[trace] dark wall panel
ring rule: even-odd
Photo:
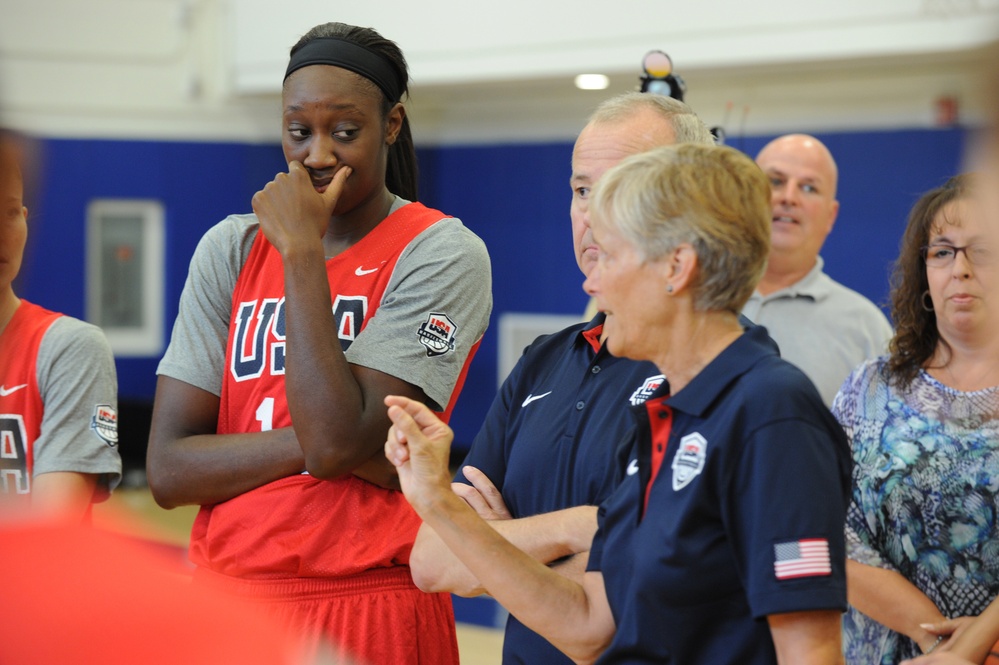
[[[922,193],[943,183],[945,179],[961,170],[965,131],[958,129],[941,130],[908,130],[877,132],[834,133],[817,135],[829,148],[839,165],[839,190],[840,212],[835,226],[822,251],[827,273],[835,279],[884,306],[888,301],[888,279],[891,263],[896,257],[909,210]],[[772,137],[746,138],[742,149],[753,157]]]
[[[84,319],[85,307],[85,218],[87,205],[94,198],[147,198],[161,200],[165,210],[165,319],[169,336],[190,258],[199,239],[209,227],[231,213],[249,211],[252,195],[285,165],[279,146],[125,141],[51,140],[40,143],[43,150],[34,200],[29,201],[29,247],[18,285],[19,293],[49,308]],[[159,358],[121,358],[117,360],[120,396],[131,399],[151,399],[155,388],[155,368]]]
[[[441,148],[421,154],[421,167],[425,175],[421,195],[424,202],[457,217],[482,238],[488,248],[492,262],[494,307],[490,327],[485,335],[451,420],[458,447],[468,448],[496,392],[498,317],[504,311],[535,312],[583,312],[587,300],[581,289],[582,277],[572,253],[569,217],[571,144],[505,146]]]

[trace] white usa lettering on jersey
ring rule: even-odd
[[[286,324],[285,319],[285,297],[240,302],[236,310],[236,317],[229,370],[232,376],[238,382],[258,378],[266,372],[271,375],[283,375],[285,371]],[[361,330],[368,308],[367,296],[349,296],[337,295],[332,308],[342,349],[346,351]]]

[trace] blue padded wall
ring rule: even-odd
[[[29,249],[17,288],[19,294],[44,306],[82,318],[84,314],[84,225],[86,206],[93,197],[158,198],[166,209],[166,332],[168,337],[193,250],[204,231],[229,213],[250,211],[250,196],[285,166],[279,145],[264,145],[53,139],[38,142],[43,156],[31,200]],[[428,148],[420,150],[422,201],[460,218],[485,241],[492,257],[494,296],[492,324],[473,363],[452,421],[459,451],[468,447],[496,391],[496,322],[503,311],[580,314],[587,302],[572,252],[569,219],[571,142],[547,144]],[[960,170],[965,130],[959,129],[911,130],[820,134],[840,163],[840,218],[823,252],[830,275],[881,304],[887,301],[887,276],[910,207],[920,193]],[[127,400],[152,400],[158,358],[118,359],[120,394]],[[753,155],[771,136],[729,140],[732,146]]]
[[[85,224],[87,204],[94,198],[148,198],[162,201],[165,211],[166,264],[165,289],[165,336],[168,340],[191,256],[199,239],[208,228],[232,212],[249,212],[251,195],[286,165],[279,146],[265,145],[79,140],[51,140],[43,142],[37,184],[29,201],[29,244],[17,289],[19,294],[41,305],[80,318],[85,316]],[[155,368],[159,358],[118,358],[117,363],[120,396],[127,399],[151,400],[155,389]]]

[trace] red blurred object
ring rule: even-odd
[[[982,665],[999,665],[999,641],[997,641],[990,650],[990,653],[986,657]]]
[[[936,99],[935,104],[936,115],[935,120],[937,127],[948,127],[958,124],[959,106],[957,98],[953,96],[941,96]]]
[[[0,582],[4,602],[0,611],[0,663],[73,663],[79,665],[158,665],[239,663],[253,665],[299,665],[305,662],[299,645],[264,615],[240,602],[191,584],[187,571],[149,544],[89,527],[64,524],[0,523]]]

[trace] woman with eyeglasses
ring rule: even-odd
[[[975,175],[965,173],[922,196],[911,211],[892,279],[892,312],[896,331],[887,356],[861,364],[852,374],[834,400],[833,411],[850,437],[854,464],[852,498],[847,520],[848,588],[851,607],[844,621],[844,647],[848,664],[889,664],[930,651],[947,649],[948,636],[930,626],[951,618],[979,615],[999,591],[999,334],[999,234],[975,196]]]

